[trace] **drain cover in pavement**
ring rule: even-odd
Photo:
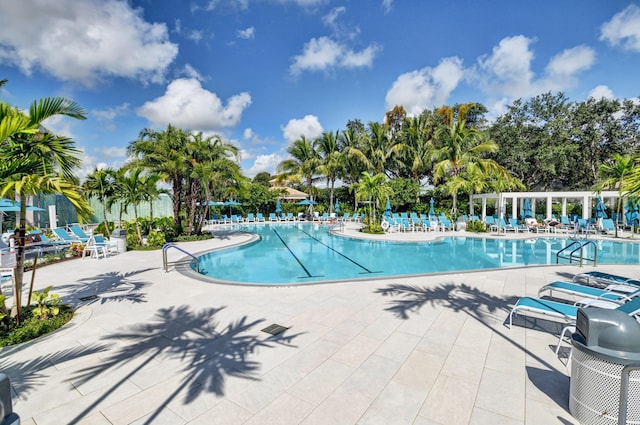
[[[268,333],[272,335],[276,335],[281,333],[290,328],[286,327],[277,324],[273,324],[261,330],[263,332]]]

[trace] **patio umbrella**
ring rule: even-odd
[[[606,207],[603,202],[602,197],[599,197],[595,208],[595,217],[599,219],[608,217],[606,213]]]
[[[391,204],[389,199],[387,199],[384,210],[383,215],[384,216],[390,217],[392,214]]]
[[[224,202],[216,201],[209,201],[209,206],[224,206],[225,204]]]
[[[338,200],[336,200],[335,204],[334,209],[336,213],[340,213],[340,205]]]
[[[638,218],[639,217],[638,210],[638,205],[635,205],[635,204],[631,199],[627,202],[625,216],[627,224],[628,225],[633,226],[635,222]]]
[[[530,202],[530,200],[527,196],[524,200],[521,214],[523,218],[529,218],[533,217],[533,214]]]
[[[436,215],[434,208],[434,204],[435,202],[433,197],[432,197],[429,202],[430,203],[429,216],[431,217],[435,217]]]
[[[280,200],[277,200],[275,207],[275,212],[278,214],[280,214],[282,211]]]
[[[228,200],[230,201],[225,201],[223,205],[228,206],[229,206],[229,216],[231,216],[231,207],[234,206],[238,206],[242,205],[242,204],[238,202],[233,200]]]
[[[317,202],[307,199],[306,199],[297,203],[297,205],[308,205],[306,206],[313,205],[317,205]]]

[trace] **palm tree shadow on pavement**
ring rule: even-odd
[[[135,360],[141,360],[131,371],[110,387],[93,403],[68,423],[78,423],[101,402],[128,380],[156,362],[172,359],[180,359],[181,369],[175,371],[175,376],[183,376],[180,382],[167,398],[161,401],[144,423],[151,423],[175,398],[184,393],[183,404],[190,404],[204,391],[223,397],[226,375],[253,380],[259,379],[260,362],[254,358],[259,350],[281,346],[296,347],[291,343],[299,334],[288,335],[284,333],[274,336],[263,337],[254,330],[265,319],[249,320],[246,315],[223,326],[215,317],[223,308],[207,308],[197,312],[185,305],[158,310],[153,318],[145,322],[130,326],[118,333],[103,337],[104,343],[116,348],[101,363],[78,371],[72,381],[75,386],[100,378]]]
[[[492,295],[477,288],[464,283],[442,283],[437,286],[424,286],[405,284],[391,284],[373,292],[392,298],[390,306],[384,309],[397,317],[406,320],[413,314],[417,314],[422,307],[427,305],[444,307],[457,312],[463,312],[485,326],[491,329],[494,336],[502,338],[510,343],[544,366],[546,369],[528,370],[528,375],[532,383],[568,412],[568,400],[558,396],[558,389],[551,388],[538,377],[543,376],[548,380],[553,376],[552,380],[560,385],[567,384],[568,380],[565,373],[509,336],[508,330],[497,326],[495,313],[501,310],[508,314],[519,297],[513,296],[505,298]],[[536,329],[548,332],[550,328],[558,332],[561,327],[558,323],[542,320],[543,325],[539,325],[537,319],[534,323]]]
[[[80,306],[98,301],[103,304],[110,302],[120,302],[127,301],[133,303],[140,303],[145,302],[145,295],[140,291],[151,282],[138,281],[134,278],[139,274],[155,269],[151,268],[138,270],[124,273],[115,271],[81,279],[76,282],[60,285],[56,285],[55,290],[60,293],[62,302],[70,305],[75,308]]]

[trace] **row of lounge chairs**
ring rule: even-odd
[[[292,222],[305,220],[305,216],[303,214],[295,215],[290,212],[288,213],[269,213],[267,218],[261,213],[249,213],[245,216],[239,215],[235,215],[227,216],[226,214],[221,216],[214,215],[208,224],[234,224],[249,223],[272,222]],[[318,221],[322,222],[327,221],[339,220],[347,222],[356,222],[362,219],[361,215],[358,213],[351,214],[346,212],[342,215],[324,213],[322,214],[315,213],[311,218],[312,221]]]
[[[563,338],[567,332],[574,332],[579,308],[584,307],[596,307],[619,310],[640,320],[640,280],[625,277],[601,272],[587,272],[575,276],[572,282],[556,281],[543,286],[538,293],[538,298],[530,297],[523,297],[517,300],[509,315],[509,328],[513,323],[513,315],[533,315],[562,320],[567,324],[561,332],[556,350],[557,355]],[[572,303],[540,298],[545,293],[552,296],[556,294],[578,298],[578,301]]]
[[[385,216],[382,223],[382,227],[388,232],[413,231],[438,231],[455,230],[455,225],[443,214],[436,216],[429,216],[426,214],[420,214],[413,212],[408,213],[405,212],[401,213],[393,213],[389,216]]]

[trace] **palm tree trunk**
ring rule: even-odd
[[[133,205],[134,211],[134,216],[136,228],[136,231],[139,245],[142,245],[142,237],[140,225],[138,218],[138,213],[136,204]]]
[[[21,322],[21,300],[24,272],[25,250],[26,216],[26,204],[27,200],[25,195],[20,195],[20,217],[18,229],[18,233],[15,237],[17,254],[16,263],[16,274],[14,301],[11,313],[11,317],[15,317],[19,325]]]
[[[110,230],[106,211],[107,211],[106,204],[106,200],[104,199],[102,200],[103,214],[103,221],[105,225],[105,229],[106,235],[104,236],[108,236],[110,234]]]

